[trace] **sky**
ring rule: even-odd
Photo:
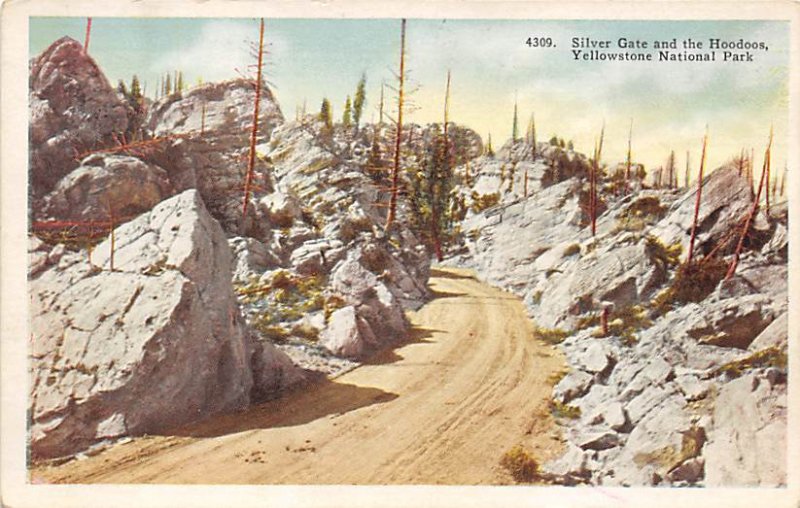
[[[534,113],[539,140],[556,136],[573,141],[577,150],[590,154],[601,127],[605,125],[604,162],[614,164],[625,159],[629,126],[633,120],[633,158],[650,169],[663,164],[673,149],[682,168],[688,149],[694,173],[697,169],[704,131],[709,131],[707,168],[717,167],[745,148],[755,148],[758,172],[771,125],[775,131],[772,162],[773,174],[780,174],[786,164],[788,135],[789,24],[779,21],[424,20],[411,18],[407,24],[406,61],[414,110],[405,113],[406,121],[421,123],[441,121],[447,70],[452,72],[450,120],[477,130],[485,140],[490,132],[496,148],[511,136],[514,104],[518,104],[522,133],[530,115]],[[396,19],[266,19],[265,39],[269,53],[264,71],[287,119],[306,103],[308,111],[317,111],[324,96],[330,99],[336,116],[341,115],[346,96],[353,94],[361,74],[367,77],[367,122],[376,117],[381,83],[395,84],[400,48],[400,21]],[[258,20],[245,18],[93,18],[89,51],[113,84],[137,74],[152,97],[161,74],[180,69],[187,84],[253,75],[252,45],[258,41]],[[593,62],[573,59],[571,46],[574,36],[611,41],[612,50],[620,37],[650,41],[692,38],[708,44],[709,38],[765,42],[768,51],[754,51],[754,62]],[[35,56],[65,34],[83,42],[86,18],[30,18],[30,58]],[[524,43],[531,36],[552,38],[555,48],[531,48]]]

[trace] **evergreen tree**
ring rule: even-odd
[[[348,95],[345,102],[342,120],[342,123],[345,128],[349,128],[352,124],[352,110],[351,99],[349,95]]]
[[[118,82],[117,92],[123,96],[123,98],[127,98],[128,94],[128,90],[126,84],[121,78]]]
[[[358,83],[353,102],[353,120],[357,129],[359,128],[359,124],[362,117],[363,111],[366,101],[366,93],[365,89],[366,85],[366,77],[363,73]]]
[[[487,156],[494,157],[495,153],[493,149],[492,142],[491,133],[489,133],[487,139],[487,144],[485,150]]]
[[[132,78],[130,90],[130,96],[132,100],[136,102],[140,102],[143,96],[138,76],[134,74]]]
[[[332,111],[330,103],[327,98],[323,98],[322,104],[320,109],[319,118],[323,123],[323,132],[327,134],[332,134],[333,125],[332,118]]]
[[[169,95],[172,93],[171,78],[170,74],[166,72],[165,91],[165,95]]]

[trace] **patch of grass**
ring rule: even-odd
[[[580,254],[581,250],[581,248],[579,244],[575,243],[570,245],[563,251],[563,256],[566,257],[572,256],[576,254]]]
[[[325,299],[324,304],[324,321],[326,325],[329,323],[330,317],[334,311],[345,306],[346,306],[346,302],[340,297],[335,295],[331,295]]]
[[[472,202],[471,209],[474,213],[479,213],[498,204],[500,200],[500,193],[480,194],[474,191],[473,191],[471,195]]]
[[[355,239],[361,232],[371,232],[373,224],[369,218],[365,216],[348,216],[341,221],[339,236],[343,242],[347,243]]]
[[[529,483],[535,480],[538,476],[539,466],[537,462],[534,458],[525,448],[520,445],[516,445],[504,453],[500,461],[500,465],[508,471],[515,480],[520,483]]]
[[[616,231],[640,231],[649,225],[655,224],[665,216],[667,211],[667,207],[661,205],[660,200],[654,196],[647,196],[638,199],[632,203],[617,216]]]
[[[579,407],[566,404],[554,399],[551,399],[548,404],[551,414],[556,418],[578,419],[581,415],[581,411]]]
[[[317,328],[306,323],[302,323],[296,325],[292,327],[291,331],[291,335],[298,337],[303,338],[310,341],[317,341],[319,336],[319,331]]]
[[[558,328],[550,329],[536,326],[534,329],[533,337],[548,344],[554,345],[559,344],[565,340],[571,333]]]
[[[718,284],[724,277],[728,269],[728,263],[721,259],[715,258],[705,259],[691,264],[681,264],[678,268],[669,287],[659,293],[651,303],[651,307],[657,314],[661,315],[672,309],[674,305],[701,301],[714,291]]]
[[[682,247],[679,241],[667,246],[655,235],[647,235],[645,238],[645,252],[651,262],[665,270],[679,265],[682,252]]]
[[[753,369],[763,367],[776,367],[782,369],[786,369],[788,365],[788,355],[786,350],[778,346],[772,346],[742,359],[729,362],[719,367],[714,371],[714,375],[726,374],[732,378],[738,378],[746,372]]]
[[[567,375],[568,371],[567,369],[562,369],[551,374],[547,379],[548,384],[555,386],[557,384]]]
[[[541,303],[541,299],[543,295],[543,293],[541,290],[537,290],[531,295],[531,299],[532,301],[535,305],[539,305]]]

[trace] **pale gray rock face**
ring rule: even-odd
[[[94,249],[91,268],[84,253],[64,253],[57,261],[31,275],[32,319],[30,418],[31,453],[39,458],[69,454],[105,437],[158,431],[208,415],[240,408],[250,403],[251,394],[276,390],[298,380],[296,368],[269,344],[255,343],[241,316],[231,288],[231,256],[223,231],[208,213],[196,191],[187,191],[157,205],[153,210],[115,229],[114,270],[110,270],[110,239],[103,242]]]
[[[676,304],[670,311],[655,313],[649,304],[670,282],[676,270],[646,235],[655,235],[666,248],[676,242],[684,246],[679,261],[685,260],[694,209],[695,190],[641,190],[629,197],[605,196],[607,209],[597,219],[597,237],[591,238],[578,198],[585,192],[585,173],[575,173],[553,178],[558,149],[543,150],[528,171],[530,192],[527,198],[520,192],[518,171],[530,157],[521,156],[522,144],[505,146],[494,158],[479,158],[470,167],[474,183],[460,192],[499,193],[499,203],[482,213],[469,212],[461,227],[465,234],[464,248],[446,264],[475,268],[481,278],[521,296],[532,318],[541,328],[558,328],[571,333],[558,347],[565,353],[571,371],[553,388],[553,400],[580,409],[580,418],[561,420],[568,442],[567,455],[544,468],[558,475],[585,470],[593,485],[703,485],[709,469],[717,465],[683,438],[686,432],[711,433],[717,424],[707,416],[715,406],[714,397],[731,377],[719,374],[733,362],[745,361],[751,353],[786,344],[787,279],[784,211],[776,206],[768,221],[762,212],[753,224],[754,245],[742,255],[735,278],[722,283],[701,302]],[[748,183],[734,168],[722,167],[710,173],[704,185],[696,255],[702,257],[739,223],[752,204]],[[605,305],[618,312],[631,305],[639,305],[643,321],[625,336],[599,337],[598,316]],[[641,217],[641,225],[624,217],[646,198],[657,213]],[[764,383],[777,386],[786,381],[785,369],[770,366],[764,370]],[[719,484],[737,485],[732,475]],[[785,447],[785,439],[775,433],[774,441]],[[770,449],[754,441],[759,454]],[[728,262],[733,246],[722,249]],[[592,456],[583,462],[580,448]]]
[[[716,169],[704,178],[702,193],[702,199],[698,217],[698,229],[695,247],[697,254],[710,251],[722,236],[728,234],[731,229],[736,229],[739,222],[749,211],[752,205],[751,191],[746,178],[738,174],[738,168],[734,165],[728,165]],[[652,231],[666,244],[680,241],[684,252],[688,250],[695,207],[696,187],[686,190],[674,204],[665,218],[660,221]]]
[[[119,220],[148,211],[170,194],[172,190],[165,171],[158,167],[131,156],[94,154],[82,161],[80,166],[61,179],[52,191],[44,198],[43,215],[49,218],[85,221],[109,221],[113,216]]]
[[[320,341],[323,346],[338,356],[356,358],[362,356],[369,348],[377,346],[377,340],[366,320],[358,315],[355,307],[348,306],[337,310],[331,315],[330,322],[323,332]]]
[[[732,485],[773,487],[786,485],[787,461],[786,451],[787,423],[786,383],[772,385],[761,373],[749,373],[728,383],[721,389],[715,405],[713,430],[709,434],[709,442],[704,450],[706,477],[705,484],[710,487]]]
[[[147,124],[154,136],[182,136],[161,143],[160,149],[147,156],[148,160],[165,169],[173,186],[179,191],[197,187],[213,216],[220,221],[226,231],[237,234],[241,233],[243,188],[247,168],[255,91],[251,82],[242,79],[217,83],[208,83],[179,94],[173,94],[157,101],[150,107]],[[270,173],[270,165],[257,156],[252,183],[253,201],[245,228],[248,236],[263,240],[269,229],[257,215],[256,192],[260,195],[272,189],[273,182]],[[258,144],[269,140],[272,130],[283,121],[283,116],[269,89],[263,86],[259,112]]]
[[[56,182],[79,165],[74,155],[92,149],[105,147],[104,143],[110,143],[112,133],[123,133],[128,126],[128,108],[117,95],[93,59],[83,51],[82,44],[68,37],[63,37],[55,42],[30,63],[30,183],[33,194],[38,197],[52,190]]]

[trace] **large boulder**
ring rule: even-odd
[[[97,440],[123,435],[156,432],[216,413],[242,408],[250,402],[252,394],[278,389],[298,379],[296,368],[270,345],[256,343],[244,323],[231,287],[231,255],[222,228],[209,216],[197,191],[187,191],[159,204],[150,212],[115,229],[113,254],[110,238],[97,246],[89,263],[85,253],[64,253],[54,259],[50,254],[31,277],[32,342],[30,364],[32,380],[29,407],[31,451],[35,457],[52,457],[76,452]],[[45,246],[34,241],[34,254],[40,257]]]
[[[721,238],[728,235],[731,230],[735,229],[751,208],[753,199],[748,181],[745,175],[740,173],[736,165],[730,164],[716,169],[704,178],[701,203],[698,215],[698,227],[694,254],[706,253],[713,249]],[[687,190],[673,205],[667,215],[655,227],[651,232],[668,245],[679,241],[686,253],[688,249],[694,217],[696,187]],[[759,228],[761,223],[753,223],[753,228]]]
[[[773,487],[787,485],[787,421],[786,382],[772,384],[762,372],[751,372],[724,385],[718,395],[713,416],[714,428],[709,434],[709,442],[704,451],[706,466],[705,482],[708,487],[731,486],[750,486]]]
[[[171,190],[165,170],[130,156],[93,154],[82,161],[81,165],[59,181],[52,192],[45,197],[43,211],[44,217],[51,218],[87,221],[108,220],[112,216],[119,218],[129,218],[149,210],[170,194]]]
[[[38,197],[51,190],[59,180],[79,165],[75,155],[95,148],[101,148],[110,142],[114,133],[122,133],[128,128],[128,107],[119,97],[93,59],[84,51],[81,43],[67,36],[56,41],[30,63],[30,122],[29,126],[30,160],[30,184],[33,195]]]
[[[242,220],[242,193],[248,159],[255,93],[252,83],[242,78],[225,82],[204,84],[185,92],[164,97],[152,105],[147,122],[148,127],[155,136],[173,136],[173,139],[163,142],[160,148],[148,155],[148,159],[166,170],[174,187],[179,191],[197,187],[213,216],[219,220],[226,231],[240,233]],[[262,87],[257,144],[269,141],[272,129],[283,122],[281,111],[269,88]],[[257,156],[251,187],[254,197],[271,189],[270,164]],[[246,223],[247,235],[262,240],[269,229],[262,228],[256,215],[257,207],[254,202]]]

